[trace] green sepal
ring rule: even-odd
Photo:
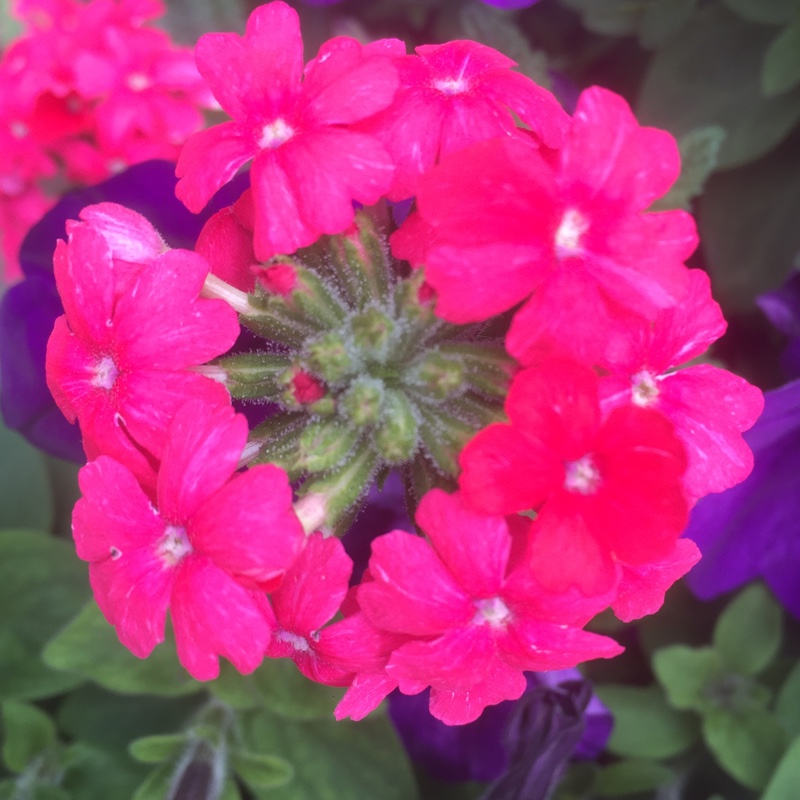
[[[270,463],[280,467],[286,471],[292,481],[303,475],[303,468],[299,462],[298,454],[299,442],[307,421],[306,415],[301,413],[278,413],[269,417],[251,432],[249,440],[250,446],[258,446],[258,452],[250,462],[251,465]]]
[[[131,742],[128,747],[128,752],[136,761],[147,764],[158,764],[177,757],[186,747],[187,735],[183,733],[171,734],[153,735],[139,738]]]
[[[250,787],[255,790],[264,789],[270,789],[282,786],[290,782],[294,775],[294,769],[289,761],[281,757],[236,749],[231,754],[231,766],[240,778]]]
[[[277,378],[291,366],[291,361],[287,356],[265,353],[251,353],[229,356],[218,359],[213,363],[226,371],[226,385],[233,397],[240,399],[274,399],[282,388]]]
[[[334,468],[345,460],[358,439],[358,433],[353,431],[341,420],[334,417],[310,423],[301,434],[298,444],[298,465],[310,473],[317,473]]]
[[[715,626],[712,639],[714,647],[719,654],[723,668],[742,675],[751,676],[758,674],[772,662],[780,649],[782,638],[782,613],[780,607],[763,584],[753,584],[740,592],[724,609]]]
[[[458,456],[465,445],[476,433],[475,427],[453,416],[442,413],[441,409],[425,405],[420,407],[422,420],[419,431],[421,440],[424,448],[440,471],[446,475],[453,476],[457,475],[459,471]]]
[[[375,445],[384,462],[394,465],[398,465],[408,462],[413,456],[419,445],[417,416],[411,403],[403,392],[388,389],[384,397],[382,418],[378,425],[374,435]]]

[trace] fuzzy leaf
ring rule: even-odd
[[[696,720],[691,714],[679,711],[668,704],[661,689],[656,686],[643,688],[619,685],[601,685],[596,687],[596,694],[611,711],[614,718],[614,726],[607,748],[617,755],[638,758],[668,758],[683,752],[697,740],[699,732]]]
[[[142,660],[130,653],[119,641],[113,628],[106,621],[93,600],[46,646],[43,655],[44,662],[52,668],[71,672],[92,680],[106,688],[124,694],[149,694],[161,696],[176,696],[199,691],[202,685],[193,680],[178,662],[172,642],[166,642],[158,646],[147,659]]]
[[[135,740],[130,743],[128,749],[129,754],[137,761],[148,764],[157,764],[176,757],[184,748],[186,744],[186,734],[164,734],[144,737]]]
[[[782,637],[782,620],[780,607],[763,584],[753,584],[741,592],[728,605],[720,616],[713,633],[713,643],[722,660],[724,667],[738,674],[749,676],[756,675],[770,664],[780,648]]]
[[[764,94],[769,97],[775,96],[791,90],[800,83],[800,17],[793,24],[785,28],[772,42],[765,53],[761,75],[761,83]]]
[[[703,718],[703,737],[720,765],[728,774],[747,787],[757,791],[765,787],[785,749],[787,737],[782,727],[775,717],[762,709],[755,709],[740,715],[723,709],[716,709]]]

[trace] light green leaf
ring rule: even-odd
[[[660,684],[664,687],[670,704],[677,709],[703,712],[709,709],[709,702],[705,694],[707,687],[722,673],[718,654],[711,648],[694,648],[682,645],[675,645],[655,651],[652,660],[652,668]]]
[[[28,700],[55,695],[81,684],[82,678],[52,671],[41,662],[40,655],[43,644],[78,611],[90,594],[85,567],[75,556],[72,545],[43,534],[31,531],[2,531],[0,535],[0,651],[4,655],[0,662],[0,700],[11,699]]]
[[[644,792],[650,792],[667,785],[676,778],[673,771],[666,767],[653,761],[638,759],[631,759],[616,763],[601,769],[597,777],[594,790],[600,797],[615,797]]]
[[[707,745],[723,769],[730,775],[745,786],[757,791],[763,789],[769,780],[786,747],[787,737],[782,727],[775,717],[761,708],[739,714],[722,709],[717,709],[707,714],[703,720],[703,736]]]
[[[800,736],[800,662],[798,662],[790,672],[782,685],[775,702],[775,714],[791,737]]]
[[[800,785],[800,737],[794,739],[782,757],[771,777],[760,800],[797,800],[798,792]]]
[[[52,494],[44,455],[17,433],[6,428],[0,417],[0,529],[27,528],[49,532],[53,526],[54,514]]]
[[[35,706],[9,700],[2,707],[4,738],[2,749],[3,761],[12,772],[23,772],[31,761],[55,742],[57,737],[54,723],[47,714]]]
[[[284,785],[293,779],[294,772],[293,767],[286,759],[271,755],[267,755],[240,750],[232,752],[231,766],[241,779],[253,789],[269,789]]]
[[[174,651],[174,645],[168,641],[158,646],[147,659],[139,659],[127,650],[119,641],[113,627],[108,624],[94,602],[90,602],[45,648],[42,659],[52,668],[72,672],[94,681],[107,689],[125,694],[149,694],[161,696],[177,696],[198,691],[203,687],[191,678],[179,663]]]
[[[779,25],[789,22],[795,14],[800,6],[797,0],[720,0],[724,5],[744,19],[754,23],[773,24]]]
[[[607,748],[616,755],[638,758],[667,758],[683,752],[699,738],[699,729],[695,717],[687,712],[679,711],[669,705],[661,689],[656,686],[643,688],[619,685],[598,685],[595,690],[597,695],[610,709],[614,717],[614,725]]]
[[[187,738],[185,734],[162,734],[143,737],[131,742],[128,748],[130,755],[139,762],[149,764],[157,764],[178,756],[186,746]]]
[[[719,156],[719,151],[726,136],[725,130],[713,125],[697,129],[686,134],[678,143],[681,156],[681,172],[676,182],[665,196],[654,203],[650,210],[657,211],[677,209],[690,210],[692,199],[702,193],[706,180],[716,168]]]
[[[778,95],[788,91],[800,84],[800,17],[794,23],[783,30],[772,42],[766,51],[762,67],[761,82],[763,93],[769,97]]]
[[[141,783],[133,794],[131,800],[166,800],[170,787],[171,781],[175,766],[174,764],[163,764],[149,774],[147,778]]]
[[[778,148],[758,162],[736,170],[711,176],[699,201],[699,228],[705,256],[717,299],[727,311],[753,311],[755,297],[765,291],[776,289],[791,271],[793,261],[800,250],[800,227],[797,223],[797,210],[800,205],[800,132],[796,132]]]
[[[713,644],[720,656],[724,667],[736,673],[747,676],[756,675],[771,663],[780,648],[782,637],[782,616],[780,607],[766,588],[760,584],[753,584],[740,592],[727,606],[720,616],[713,632]]]
[[[645,6],[638,28],[639,41],[642,46],[649,49],[654,49],[662,46],[682,29],[690,20],[697,4],[697,0],[651,0]]]
[[[295,769],[294,778],[285,786],[253,791],[257,798],[265,800],[353,800],[357,798],[379,798],[383,800],[414,800],[417,796],[413,775],[404,750],[386,717],[373,717],[358,723],[315,720],[304,722],[279,717],[263,711],[249,713],[244,726],[244,740],[251,751],[277,756],[289,762]]]
[[[698,12],[687,27],[656,53],[651,61],[641,89],[638,106],[638,115],[642,123],[667,129],[679,138],[698,128],[717,125],[728,133],[719,153],[719,167],[725,169],[745,164],[767,153],[783,140],[800,119],[800,88],[773,98],[765,98],[761,92],[760,75],[764,54],[775,33],[768,28],[753,26],[714,3]]]
[[[334,708],[341,698],[344,690],[315,683],[301,674],[291,659],[266,659],[253,675],[254,682],[265,706],[272,712],[294,720],[328,719],[332,718]]]

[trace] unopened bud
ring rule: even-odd
[[[356,365],[344,339],[338,333],[330,332],[310,344],[307,349],[307,362],[312,370],[330,384],[336,384],[355,371]]]
[[[369,377],[360,377],[352,383],[350,387],[341,399],[341,407],[354,424],[360,427],[375,424],[380,419],[385,392],[383,381]]]
[[[310,424],[304,431],[300,438],[299,445],[299,460],[308,472],[321,472],[336,466],[345,459],[353,446],[355,437],[352,431],[340,421],[329,419]]]
[[[287,357],[275,354],[256,353],[254,354],[241,354],[219,359],[216,366],[225,372],[225,383],[233,397],[241,399],[258,399],[275,397],[279,390],[279,377],[289,366]]]
[[[442,400],[452,397],[463,389],[465,376],[463,366],[456,358],[448,357],[433,350],[414,363],[409,371],[409,380],[425,394],[438,400]]]
[[[278,263],[270,265],[258,265],[253,268],[257,284],[267,293],[285,297],[295,290],[297,283],[297,270],[295,265],[291,263]]]
[[[388,390],[384,399],[382,422],[375,435],[375,443],[383,459],[390,464],[400,464],[410,460],[418,446],[418,425],[413,406],[403,393],[393,390]]]
[[[395,329],[395,323],[388,315],[374,307],[354,316],[351,320],[351,329],[354,341],[360,350],[378,361],[383,361],[387,356],[391,339]]]

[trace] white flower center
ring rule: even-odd
[[[280,630],[276,635],[276,639],[280,642],[285,642],[291,645],[297,652],[311,652],[311,648],[307,640],[303,637],[285,630]]]
[[[464,93],[468,90],[469,86],[468,82],[462,77],[451,78],[435,80],[433,84],[435,89],[448,96],[450,96]]]
[[[173,567],[177,565],[185,556],[193,552],[193,548],[189,540],[187,532],[184,528],[175,526],[168,526],[158,548],[159,555],[168,566]]]
[[[590,453],[578,459],[565,464],[565,477],[564,486],[568,491],[587,495],[595,493],[601,481],[601,476]]]
[[[658,396],[660,391],[656,383],[653,374],[646,370],[644,370],[632,376],[631,380],[632,386],[632,402],[636,405],[642,407],[646,407],[654,403]]]
[[[13,137],[17,139],[23,139],[29,134],[29,127],[20,121],[13,121],[10,125],[10,132]]]
[[[293,136],[295,132],[283,119],[279,118],[273,122],[264,126],[257,145],[263,149],[274,149],[279,147]]]
[[[110,390],[113,386],[119,373],[118,369],[111,356],[104,356],[96,365],[94,369],[94,374],[90,384],[96,387]]]
[[[478,600],[473,603],[477,611],[472,623],[479,624],[487,624],[494,628],[502,627],[506,625],[510,619],[511,613],[507,606],[500,597],[494,597],[486,599]]]
[[[132,73],[128,75],[126,82],[128,88],[135,92],[140,92],[148,88],[151,84],[150,79],[145,75],[141,73]]]
[[[572,208],[566,210],[555,235],[555,242],[557,254],[562,257],[572,255],[580,250],[581,239],[589,227],[588,220],[576,209]]]

